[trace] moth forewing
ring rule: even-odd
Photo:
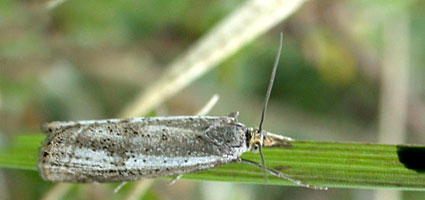
[[[187,116],[177,116],[173,117],[163,117],[120,119],[67,122],[54,122],[46,124],[44,128],[49,134],[44,144],[40,150],[40,159],[38,166],[43,178],[50,181],[83,182],[114,182],[138,180],[140,179],[183,174],[219,166],[227,163],[239,161],[241,154],[247,151],[246,135],[246,127],[233,117]]]

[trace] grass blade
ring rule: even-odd
[[[263,149],[267,163],[267,167],[278,170],[292,177],[314,185],[341,188],[362,188],[371,189],[384,188],[406,190],[425,190],[425,164],[422,160],[425,156],[425,146],[392,145],[349,143],[320,142],[295,141],[291,148],[276,147]],[[46,136],[39,134],[24,134],[16,138],[10,147],[0,152],[0,167],[29,170],[37,170],[36,166],[38,159],[38,148]],[[262,169],[242,163],[233,163],[224,166],[196,173],[184,175],[184,179],[225,181],[232,182],[264,184]],[[280,185],[294,185],[293,183],[269,175],[267,184]],[[260,155],[251,153],[245,153],[242,158],[260,162]]]

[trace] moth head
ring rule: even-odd
[[[262,146],[263,146],[264,136],[258,130],[253,128],[250,128],[246,131],[248,131],[248,138],[250,138],[248,144],[248,150],[254,153],[258,153],[261,145]]]

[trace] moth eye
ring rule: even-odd
[[[251,152],[256,153],[258,153],[259,148],[259,144],[258,143],[254,143],[252,147]]]

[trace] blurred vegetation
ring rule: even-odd
[[[241,112],[240,120],[248,125],[257,126],[265,91],[277,48],[279,31],[284,33],[284,47],[265,125],[268,130],[298,139],[329,141],[377,142],[381,79],[380,70],[383,62],[384,34],[390,34],[382,27],[401,14],[407,15],[409,56],[409,94],[406,143],[425,143],[425,19],[425,1],[382,0],[378,1],[328,0],[324,1],[308,1],[291,17],[252,42],[168,101],[155,111],[158,115],[191,114],[203,106],[214,93],[219,93],[221,98],[211,115],[224,115],[236,109]],[[161,1],[96,1],[68,0],[52,9],[46,9],[47,0],[20,1],[14,0],[1,0],[0,8],[0,147],[5,149],[14,135],[21,133],[39,133],[39,126],[43,121],[95,119],[116,117],[122,108],[140,91],[160,77],[166,65],[176,59],[217,23],[237,9],[244,1],[197,1],[191,0]],[[229,185],[233,191],[221,191],[235,199],[295,199],[318,198],[329,199],[356,199],[356,190],[336,189],[326,193],[298,188],[240,185]],[[50,189],[53,184],[42,181],[37,172],[1,169],[0,174],[0,199],[38,199]],[[154,185],[146,195],[153,199],[168,199],[174,197],[207,199],[220,186],[182,180],[169,188],[165,181]],[[114,187],[94,186],[85,187],[75,186],[65,197],[70,199],[93,198],[119,198],[120,196],[106,196],[101,192]],[[405,199],[424,199],[424,193],[404,192]],[[372,192],[362,191],[362,195],[372,198]]]

